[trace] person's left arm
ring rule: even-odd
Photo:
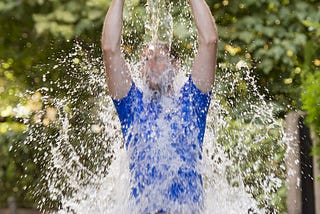
[[[205,0],[189,0],[196,26],[198,31],[199,45],[196,57],[193,66],[191,74],[192,79],[194,83],[203,93],[207,93],[211,90],[214,83],[217,58],[218,35],[217,30],[214,19]]]

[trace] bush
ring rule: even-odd
[[[25,136],[21,130],[9,129],[6,132],[0,133],[0,155],[1,159],[0,164],[0,207],[7,207],[7,202],[8,198],[12,196],[16,198],[17,203],[19,207],[32,207],[34,204],[34,200],[30,189],[37,180],[38,170],[36,165],[33,161],[33,155],[34,151],[29,147],[22,143]],[[0,127],[3,128],[3,126],[14,127],[21,127],[19,129],[23,128],[23,125],[16,123],[6,122],[0,124]]]
[[[303,104],[302,108],[307,111],[308,115],[307,116],[307,120],[308,124],[312,127],[313,131],[319,136],[320,136],[320,70],[317,70],[313,73],[309,73],[307,74],[302,86],[302,92],[301,96]],[[315,142],[315,146],[314,149],[313,154],[319,157],[320,157],[320,142]]]

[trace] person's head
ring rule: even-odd
[[[173,84],[174,78],[178,68],[176,61],[170,52],[168,46],[160,43],[155,45],[149,45],[144,48],[142,52],[142,76],[146,85],[152,90],[158,91],[162,94],[167,94],[173,92]]]

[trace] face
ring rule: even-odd
[[[162,91],[166,87],[171,87],[174,75],[174,71],[173,66],[171,62],[169,51],[165,47],[159,46],[149,46],[143,50],[142,60],[143,60],[142,74],[146,84],[151,88],[149,89]]]

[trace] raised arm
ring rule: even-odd
[[[112,0],[111,5],[105,18],[103,29],[102,38],[102,45],[104,61],[106,71],[108,90],[111,97],[118,100],[126,96],[131,87],[132,81],[129,71],[121,52],[121,37],[122,29],[124,0]]]
[[[218,35],[216,25],[208,6],[204,0],[189,0],[196,26],[198,31],[199,45],[196,57],[193,66],[191,74],[193,80],[196,86],[203,92],[208,92],[212,89],[212,85],[214,84],[217,55]]]

